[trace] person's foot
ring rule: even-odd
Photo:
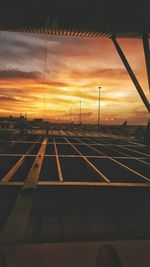
[[[97,256],[96,263],[95,267],[122,267],[122,264],[119,256],[116,250],[113,246],[109,245],[104,245],[103,247],[99,249]]]
[[[7,267],[6,262],[5,256],[2,250],[0,248],[0,267]]]

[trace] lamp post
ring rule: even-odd
[[[82,104],[81,106],[82,102],[80,99],[80,107],[79,120],[79,125],[81,125],[82,121]]]
[[[97,88],[99,91],[99,95],[98,108],[98,124],[97,122],[98,126],[98,130],[99,130],[100,122],[100,92],[102,87],[100,86],[97,87]]]
[[[73,116],[72,111],[72,106],[70,109],[70,123],[74,122],[73,121],[72,114]]]

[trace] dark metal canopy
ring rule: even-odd
[[[0,8],[0,30],[36,33],[59,34],[80,36],[103,37],[110,37],[113,35],[124,38],[141,38],[143,31],[148,33],[150,33],[150,6],[149,1],[135,0],[118,1],[112,0],[74,0],[53,0],[55,1],[47,0],[2,0]]]

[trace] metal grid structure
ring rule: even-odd
[[[99,138],[95,138],[75,136],[70,136],[66,131],[66,137],[64,131],[64,137],[54,136],[45,137],[36,135],[26,136],[28,137],[18,140],[9,140],[1,141],[0,159],[1,167],[0,174],[1,184],[9,184],[24,185],[32,183],[41,185],[62,184],[90,185],[123,186],[149,186],[150,178],[150,148],[144,145],[139,143],[114,140],[107,137]]]
[[[55,242],[66,241],[98,240],[148,238],[150,234],[149,229],[150,216],[147,207],[149,202],[150,170],[150,148],[140,143],[115,139],[107,137],[92,137],[85,133],[73,131],[49,131],[49,135],[39,134],[22,135],[17,133],[12,135],[6,135],[0,142],[0,196],[1,200],[0,205],[0,243],[10,244],[11,243]]]

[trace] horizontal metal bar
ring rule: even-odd
[[[126,182],[112,182],[106,183],[108,182],[64,182],[58,182],[38,181],[38,185],[41,186],[75,186],[98,186],[115,187],[150,187],[150,183],[145,182],[143,183],[136,183],[130,182],[132,183]],[[11,186],[21,186],[25,184],[22,182],[8,182],[6,183],[0,183],[0,187]]]

